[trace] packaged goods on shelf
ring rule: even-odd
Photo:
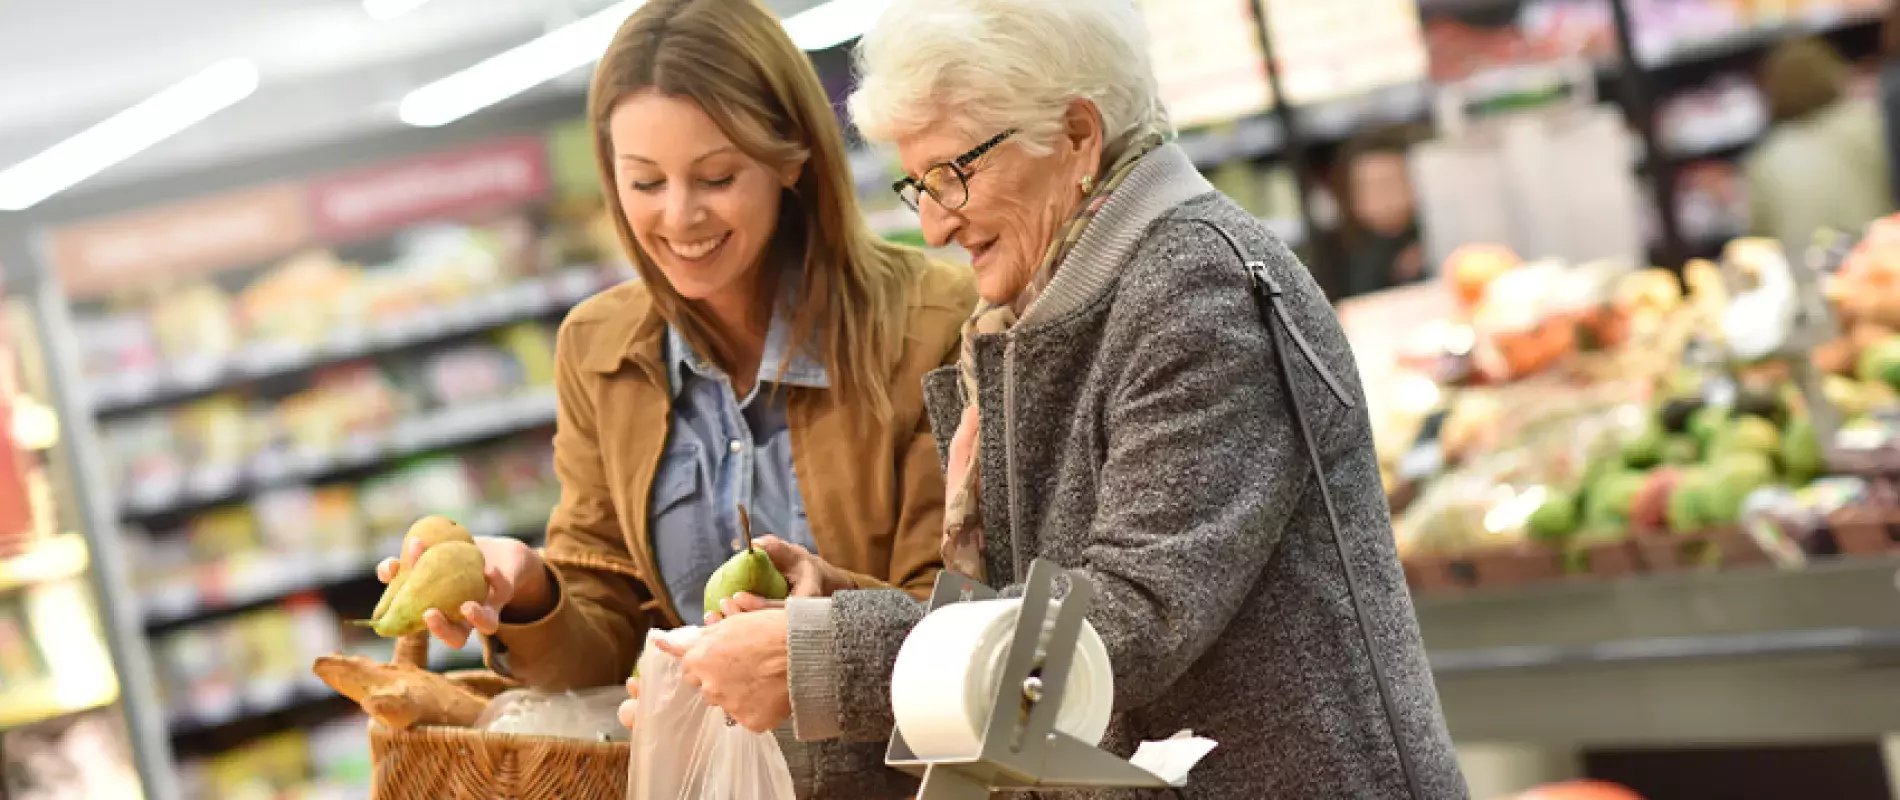
[[[132,762],[132,743],[123,719],[115,709],[95,709],[47,720],[23,727],[11,727],[0,733],[0,752],[5,758],[0,764],[0,794],[24,800],[78,800],[82,798],[139,798],[144,791]]]
[[[370,785],[370,756],[367,738],[362,735],[368,719],[357,713],[304,731],[288,731],[256,740],[226,752],[189,762],[181,767],[181,781],[189,797],[205,800],[253,800],[260,797],[275,800],[346,800],[366,796]]]
[[[358,466],[421,454],[438,447],[458,446],[551,422],[552,328],[544,325],[518,325],[499,330],[485,339],[422,354],[340,365],[303,375],[301,388],[275,399],[260,393],[225,392],[177,407],[105,422],[103,432],[110,470],[129,513],[158,513],[179,505],[230,497],[249,486],[264,488],[315,478],[342,465]]]
[[[1781,36],[1825,32],[1846,24],[1875,21],[1884,10],[1886,0],[1801,0],[1797,2],[1756,3],[1732,0],[1629,0],[1635,52],[1640,63],[1651,66],[1664,65],[1703,53],[1718,52],[1723,48]]]
[[[1676,93],[1665,101],[1659,113],[1659,138],[1675,154],[1697,154],[1718,151],[1747,144],[1759,137],[1768,127],[1767,101],[1760,88],[1748,76],[1738,73],[1727,73],[1715,77],[1704,86]]]
[[[1615,58],[1615,33],[1609,5],[1598,0],[1535,0],[1520,4],[1514,25],[1498,27],[1473,25],[1450,16],[1431,16],[1423,22],[1432,80],[1441,83],[1456,82],[1487,71],[1529,64],[1548,63],[1576,57],[1603,63]]]
[[[319,596],[309,594],[293,596],[280,603],[165,633],[154,646],[160,690],[175,737],[264,714],[281,713],[334,695],[308,671],[310,659],[351,647],[377,644],[358,634],[346,640],[341,621]]]
[[[1747,187],[1733,162],[1706,160],[1686,164],[1677,173],[1676,202],[1680,229],[1687,241],[1709,243],[1721,242],[1742,234],[1747,230],[1749,212]]]
[[[176,530],[129,527],[123,536],[134,556],[134,582],[148,626],[181,626],[202,615],[311,589],[369,580],[375,562],[397,551],[398,540],[410,521],[426,514],[444,514],[464,521],[476,535],[538,537],[560,492],[552,468],[552,444],[546,435],[526,434],[462,453],[435,456],[396,463],[357,482],[272,489],[253,496],[248,503],[213,507],[187,516]]]

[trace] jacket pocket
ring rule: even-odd
[[[959,367],[954,365],[937,368],[925,374],[923,381],[923,394],[926,408],[938,448],[941,470],[947,470],[949,447],[962,418],[965,404]]]
[[[650,516],[656,520],[679,505],[694,498],[699,492],[701,476],[698,444],[686,441],[670,448],[665,452],[655,476],[650,503]]]

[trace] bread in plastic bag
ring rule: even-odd
[[[695,687],[685,682],[679,661],[652,644],[661,637],[681,646],[692,643],[703,629],[690,627],[666,631],[651,630],[638,666],[640,688],[630,750],[628,800],[795,800],[794,786],[787,763],[773,732],[755,733],[730,721],[722,710],[707,703]]]
[[[530,689],[509,690],[495,697],[474,725],[477,730],[498,733],[551,736],[594,741],[627,741],[628,732],[617,719],[618,704],[627,698],[625,687],[618,685],[566,692],[553,692]]]

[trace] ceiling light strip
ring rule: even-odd
[[[623,21],[643,4],[643,0],[625,0],[409,93],[400,103],[397,116],[406,123],[424,128],[448,124],[598,60]]]
[[[218,63],[0,173],[0,211],[24,210],[202,121],[251,95],[259,85],[259,70],[252,60],[232,58]]]
[[[890,0],[832,0],[821,5],[803,11],[784,21],[784,25],[796,45],[807,52],[827,49],[859,37],[866,32],[888,7]]]
[[[431,0],[363,0],[363,6],[366,14],[372,18],[381,21],[391,20],[403,16],[429,2]]]

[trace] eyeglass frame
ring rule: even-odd
[[[921,211],[921,195],[928,194],[947,210],[958,210],[967,204],[970,195],[968,184],[969,175],[965,171],[972,163],[1018,132],[1015,127],[1005,130],[949,161],[937,162],[924,170],[921,177],[926,177],[937,170],[948,167],[964,187],[963,201],[953,207],[947,204],[920,179],[906,176],[894,182],[891,188],[908,207],[915,211]],[[907,187],[917,190],[917,199],[913,200],[904,193]]]

